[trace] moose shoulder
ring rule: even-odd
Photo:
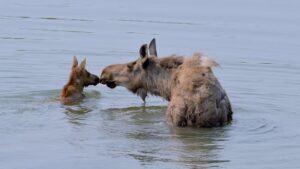
[[[118,86],[122,86],[141,97],[144,101],[148,94],[160,96],[169,101],[170,100],[166,114],[169,124],[176,126],[214,127],[223,125],[229,123],[232,119],[232,111],[229,99],[212,71],[212,67],[219,65],[213,60],[196,52],[192,57],[186,57],[173,55],[166,57],[158,58],[156,48],[155,39],[153,39],[149,45],[145,44],[141,46],[139,53],[140,53],[140,57],[135,61],[124,64],[116,64],[107,66],[102,72],[100,78],[100,83],[105,84],[111,88]]]

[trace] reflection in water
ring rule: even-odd
[[[226,128],[200,128],[202,129],[196,128],[169,128],[172,135],[172,138],[174,138],[181,142],[181,145],[175,148],[175,152],[176,151],[180,152],[177,162],[184,164],[188,164],[191,168],[206,167],[217,166],[221,163],[228,162],[228,160],[219,159],[218,152],[222,148],[219,144],[220,140],[224,141],[228,137],[227,135]]]
[[[91,109],[83,106],[77,105],[79,106],[66,107],[65,109],[65,113],[68,117],[70,123],[78,125],[82,125],[83,123],[82,121],[88,117],[88,113],[92,111],[92,109]]]
[[[62,105],[62,106],[65,110],[64,112],[67,116],[69,120],[69,122],[73,124],[80,125],[84,124],[83,121],[88,117],[89,113],[93,111],[95,109],[97,109],[97,101],[98,103],[101,96],[100,92],[99,92],[95,90],[89,90],[84,92],[85,96],[85,98],[78,102],[70,105]]]
[[[227,162],[227,160],[218,159],[218,150],[222,149],[217,142],[226,140],[227,136],[226,128],[199,129],[197,128],[173,128],[168,126],[165,121],[164,115],[166,108],[165,106],[148,106],[150,107],[140,106],[142,107],[114,108],[105,110],[104,118],[108,121],[106,124],[113,126],[121,126],[116,132],[121,134],[121,138],[123,134],[131,143],[126,145],[119,144],[111,147],[111,151],[125,155],[137,160],[143,165],[152,165],[157,163],[161,165],[166,164],[177,166],[182,166],[194,168],[216,166],[220,163]],[[107,126],[108,133],[114,132]]]

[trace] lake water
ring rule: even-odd
[[[133,169],[146,168],[188,168],[273,169],[300,168],[300,98],[300,2],[295,0],[248,0],[244,1],[230,0],[150,1],[104,1],[54,0],[50,1],[32,0],[21,1],[15,0],[6,1],[1,0],[0,7],[0,163],[0,169],[46,169],[61,168],[65,169],[106,168],[114,169],[127,168]],[[216,68],[215,73],[230,97],[234,110],[233,123],[225,127],[208,129],[172,128],[166,124],[165,113],[167,102],[157,97],[147,98],[146,106],[142,105],[142,100],[121,87],[112,90],[102,85],[90,87],[85,91],[87,96],[79,105],[63,106],[56,100],[62,87],[68,79],[73,55],[77,55],[79,59],[87,58],[87,69],[94,74],[100,75],[101,70],[108,64],[128,62],[137,59],[140,45],[150,41],[154,36],[157,41],[158,55],[181,54],[190,55],[194,52],[200,51],[215,59],[221,64],[221,68]]]

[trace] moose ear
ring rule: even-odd
[[[139,52],[140,52],[140,55],[142,63],[142,67],[145,68],[148,66],[149,62],[147,51],[147,44],[143,44],[145,45],[142,45]]]
[[[86,57],[80,64],[79,68],[80,70],[84,70],[86,65]]]
[[[140,56],[142,59],[147,57],[147,44],[143,44],[140,48],[139,52],[140,54]]]
[[[149,46],[149,50],[150,56],[156,56],[157,57],[156,42],[155,38],[153,38],[150,43]]]
[[[73,60],[72,69],[76,68],[78,65],[78,61],[76,57],[77,56],[73,56]]]

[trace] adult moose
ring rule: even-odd
[[[196,53],[189,57],[173,55],[161,58],[157,57],[155,38],[149,43],[149,46],[145,44],[141,46],[139,51],[140,57],[135,61],[123,64],[116,64],[107,66],[102,72],[100,78],[100,83],[105,84],[110,88],[114,88],[117,86],[122,86],[126,88],[130,91],[138,95],[144,100],[148,94],[160,96],[170,102],[166,113],[168,123],[174,126],[178,126],[183,127],[187,126],[200,127],[215,127],[222,126],[229,123],[232,119],[232,108],[228,96],[211,70],[214,66],[218,66],[217,62],[206,56]]]

